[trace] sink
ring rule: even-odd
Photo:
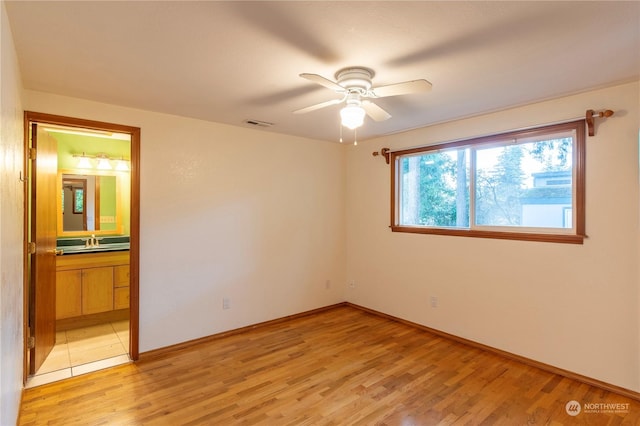
[[[107,243],[101,244],[97,246],[91,247],[87,247],[83,245],[60,246],[56,248],[63,251],[63,255],[66,254],[91,253],[92,252],[115,251],[130,250],[130,242],[120,242],[118,243]]]
[[[86,247],[87,236],[79,237],[65,237],[57,239],[57,250],[62,252],[62,254],[69,254],[88,253],[110,251],[121,251],[130,249],[129,236],[127,235],[109,235],[100,237],[99,246],[91,247]]]

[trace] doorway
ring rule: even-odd
[[[70,338],[77,351],[79,339],[98,333],[113,331],[114,345],[123,348],[129,359],[138,360],[139,283],[139,181],[140,129],[136,127],[27,111],[24,118],[26,180],[24,186],[25,201],[24,218],[25,243],[24,262],[24,382],[41,367],[57,343],[65,345]],[[65,155],[58,153],[57,142],[66,147]],[[85,169],[88,159],[94,168]],[[104,145],[93,145],[99,140]],[[77,355],[76,359],[87,359]]]

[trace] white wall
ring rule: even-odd
[[[638,234],[639,217],[638,198],[638,83],[633,83],[420,129],[361,143],[358,150],[349,150],[347,164],[347,279],[355,281],[356,287],[347,291],[347,300],[358,304],[497,348],[636,391],[640,391],[639,317]],[[597,135],[587,139],[586,227],[588,236],[583,245],[559,244],[414,234],[392,233],[389,229],[390,168],[379,157],[373,158],[370,153],[385,147],[398,149],[517,129],[581,116],[590,108],[615,110],[615,115],[597,126]],[[430,308],[430,296],[439,297],[439,307]]]
[[[22,265],[23,229],[22,224],[23,190],[19,178],[23,163],[23,142],[21,96],[21,82],[15,50],[5,8],[5,3],[1,1],[0,8],[0,193],[0,366],[0,424],[7,425],[16,424],[22,387],[23,365],[23,274]]]
[[[25,109],[141,127],[141,244],[140,279],[140,348],[141,352],[344,301],[345,263],[345,152],[341,145],[115,106],[25,90]],[[231,309],[222,310],[222,297],[230,297]],[[324,288],[327,280],[331,281],[330,289]]]

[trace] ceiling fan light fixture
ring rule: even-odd
[[[334,105],[346,103],[345,107],[340,110],[341,120],[341,131],[343,126],[353,130],[363,125],[365,114],[377,122],[388,120],[392,115],[372,101],[372,99],[410,94],[421,92],[431,89],[431,83],[423,79],[413,80],[373,87],[372,79],[376,73],[371,69],[363,67],[350,67],[339,70],[335,75],[336,82],[317,74],[305,73],[300,74],[301,77],[332,90],[337,94],[342,95],[341,99],[334,99],[293,111],[294,114],[303,114]]]
[[[361,107],[357,105],[346,105],[340,112],[342,125],[352,130],[363,125],[365,114],[365,110]]]

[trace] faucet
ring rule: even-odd
[[[85,247],[89,248],[98,247],[99,247],[99,241],[103,239],[101,238],[96,238],[94,233],[93,235],[92,233],[91,237],[86,239],[85,242]]]

